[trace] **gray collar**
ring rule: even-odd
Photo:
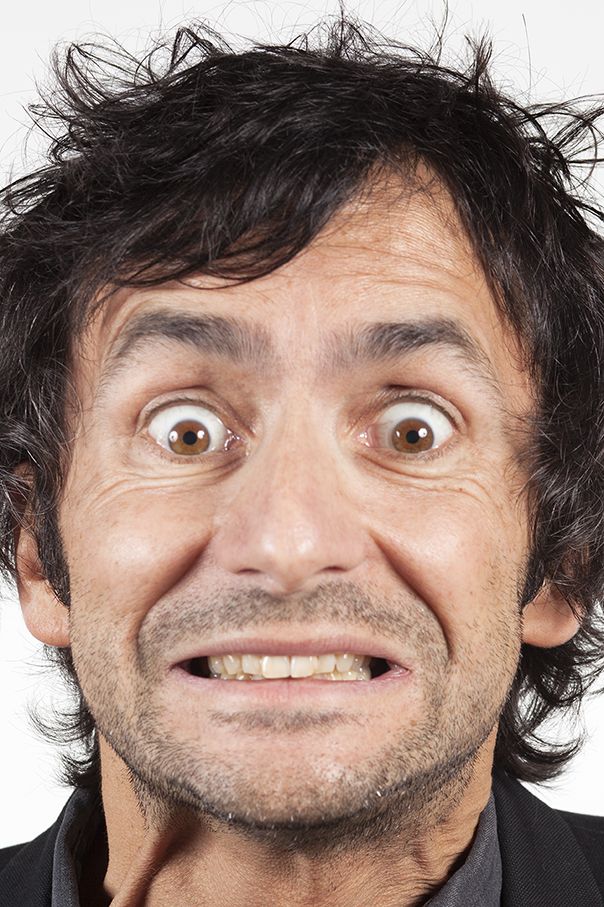
[[[502,888],[502,864],[498,836],[494,794],[492,790],[489,799],[480,815],[473,843],[465,862],[460,866],[441,889],[426,903],[426,907],[500,907]]]

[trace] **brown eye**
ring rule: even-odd
[[[396,450],[404,452],[425,451],[431,449],[434,443],[434,433],[427,423],[420,419],[414,418],[406,418],[397,423],[392,432],[392,442]]]
[[[149,434],[164,448],[174,454],[184,457],[190,457],[227,448],[229,442],[234,436],[217,415],[208,408],[198,404],[185,404],[169,405],[157,413],[150,422],[148,428]]]
[[[452,422],[441,409],[428,403],[412,400],[398,402],[384,411],[385,417],[373,426],[371,432],[372,438],[379,445],[405,454],[424,453],[441,446],[446,442],[453,433]]]
[[[174,453],[185,454],[196,454],[205,452],[209,445],[209,432],[199,421],[187,419],[180,422],[169,432],[168,437],[170,448]]]

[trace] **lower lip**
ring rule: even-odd
[[[190,692],[197,692],[209,699],[213,697],[221,698],[233,703],[296,704],[318,702],[325,704],[341,705],[345,700],[400,692],[402,687],[409,683],[412,672],[404,668],[393,669],[371,680],[353,681],[295,678],[228,681],[217,678],[204,678],[191,674],[178,664],[171,669],[170,673],[177,682],[186,684]]]

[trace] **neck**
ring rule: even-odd
[[[127,767],[101,737],[102,791],[109,846],[109,860],[102,883],[82,901],[91,907],[162,907],[179,903],[184,905],[210,902],[255,903],[259,892],[270,893],[270,901],[305,907],[348,907],[352,902],[379,903],[381,907],[417,907],[433,896],[465,861],[473,842],[480,815],[490,796],[495,728],[475,757],[427,803],[422,813],[394,823],[381,837],[359,836],[356,840],[332,841],[312,852],[295,847],[295,838],[286,848],[210,817],[175,811],[149,822],[140,807],[140,792],[135,792]],[[405,816],[404,808],[395,813]]]

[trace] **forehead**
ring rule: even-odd
[[[344,344],[333,342],[346,331],[379,322],[430,315],[445,316],[458,323],[486,354],[496,373],[500,368],[522,370],[520,344],[505,325],[448,193],[436,182],[416,186],[384,184],[342,209],[301,253],[274,272],[246,284],[226,286],[223,280],[205,275],[144,289],[122,288],[115,293],[97,314],[83,340],[89,365],[101,366],[140,316],[160,308],[191,313],[198,311],[235,318],[255,329],[259,347],[271,352],[275,372],[305,358],[315,364],[344,362]]]

